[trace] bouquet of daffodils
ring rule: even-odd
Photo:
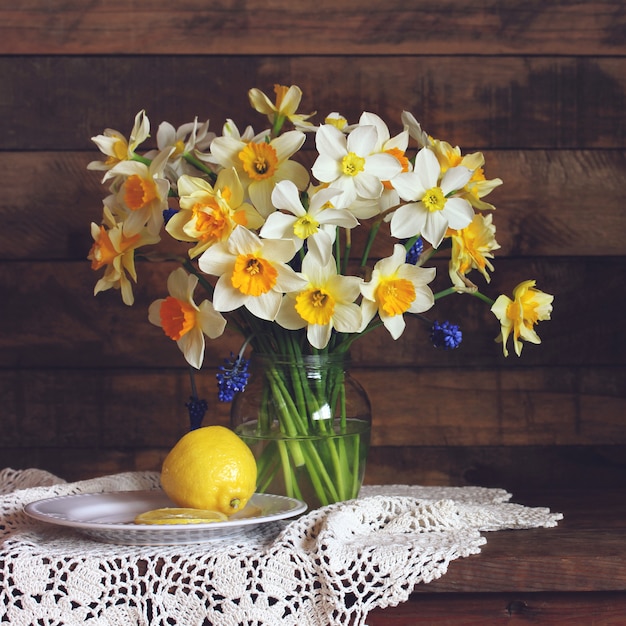
[[[101,224],[92,224],[93,245],[89,255],[94,270],[105,269],[94,290],[120,289],[124,304],[133,305],[132,281],[136,281],[135,254],[158,243],[164,231],[181,245],[180,265],[167,279],[168,295],[150,305],[148,318],[178,344],[188,363],[197,370],[202,366],[206,340],[220,336],[228,324],[242,334],[244,344],[262,354],[338,354],[347,352],[354,340],[383,325],[395,341],[404,333],[407,315],[422,316],[441,297],[459,292],[483,299],[500,322],[498,338],[506,356],[509,337],[519,357],[524,342],[541,343],[534,325],[550,317],[553,297],[536,289],[534,279],[523,282],[514,289],[512,298],[500,294],[494,301],[482,293],[468,275],[475,269],[488,284],[494,251],[498,249],[492,217],[494,207],[483,199],[503,181],[485,178],[482,153],[462,154],[460,149],[426,134],[410,112],[401,113],[401,131],[393,137],[383,118],[365,111],[355,124],[332,112],[318,126],[311,121],[315,114],[298,113],[302,94],[298,87],[275,86],[275,100],[255,88],[249,91],[250,105],[269,121],[260,133],[249,127],[242,131],[228,119],[217,136],[209,131],[209,123],[196,120],[177,128],[164,121],[157,130],[155,148],[141,153],[140,148],[150,135],[150,123],[144,110],[137,114],[130,138],[110,128],[92,139],[107,159],[89,163],[89,169],[104,171],[103,181],[108,187]],[[221,399],[229,399],[245,385],[247,375],[243,350],[218,375]],[[436,270],[424,265],[441,248],[449,249],[449,287],[436,294],[430,289]],[[462,337],[456,324],[429,322],[434,345],[454,349]],[[372,243],[383,229],[394,241],[388,256],[370,261]],[[364,229],[362,250],[352,250],[353,230]],[[304,434],[312,424],[304,417],[300,428]],[[308,135],[316,150],[303,150]],[[195,291],[200,284],[205,297],[198,302]]]

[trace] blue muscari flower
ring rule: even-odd
[[[244,390],[250,375],[248,371],[249,363],[249,359],[246,359],[241,356],[236,356],[231,352],[230,359],[224,359],[224,364],[218,368],[220,371],[216,375],[218,383],[218,397],[221,402],[231,402],[234,398],[235,394]]]
[[[421,237],[419,237],[407,252],[406,257],[406,263],[415,265],[423,251],[423,241]]]
[[[190,430],[194,430],[200,427],[201,425],[208,407],[207,401],[203,399],[200,399],[194,396],[190,396],[189,402],[184,403],[188,410],[190,422]]]
[[[430,338],[433,344],[437,348],[442,348],[445,350],[458,348],[462,341],[462,333],[458,325],[445,321],[441,324],[436,320],[431,327]]]
[[[169,207],[167,209],[163,210],[163,217],[166,225],[169,220],[169,219],[175,215],[178,211],[179,210]]]

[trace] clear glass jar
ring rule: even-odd
[[[275,354],[253,354],[251,366],[251,377],[244,392],[237,394],[231,407],[231,427],[251,448],[257,460],[258,471],[257,492],[285,495],[303,500],[312,508],[357,497],[363,479],[371,432],[371,406],[367,394],[361,385],[351,377],[348,370],[349,360],[345,354],[330,354],[297,357]]]

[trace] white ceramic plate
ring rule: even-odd
[[[177,525],[140,525],[132,522],[138,514],[153,509],[175,506],[162,490],[146,490],[60,496],[36,501],[25,506],[24,511],[35,519],[53,524],[74,528],[94,539],[109,543],[137,545],[166,545],[205,542],[238,535],[252,527],[296,516],[306,510],[306,504],[296,499],[270,494],[254,494],[244,509],[223,522]]]

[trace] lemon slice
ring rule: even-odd
[[[139,524],[163,525],[166,524],[195,524],[227,521],[228,517],[219,511],[172,507],[173,508],[163,508],[151,510],[140,514],[135,518],[134,523]]]

